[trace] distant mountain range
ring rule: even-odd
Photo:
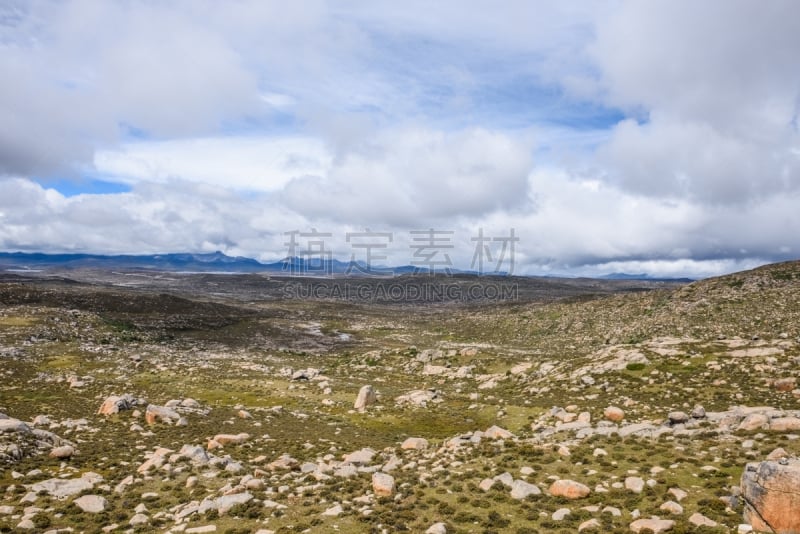
[[[694,279],[688,278],[655,277],[646,273],[634,274],[617,272],[599,276],[596,278],[607,280],[637,280],[660,281],[685,282],[689,283],[694,281]]]
[[[365,275],[392,275],[419,272],[428,273],[428,268],[411,266],[386,267],[368,266],[361,262],[344,262],[337,260],[306,259],[298,257],[288,257],[274,263],[262,263],[252,258],[229,256],[221,252],[196,254],[188,253],[175,253],[147,255],[52,254],[13,252],[0,252],[0,270],[13,271],[37,271],[59,269],[145,270],[171,272],[232,273],[252,273],[291,274],[311,276],[336,274]],[[450,273],[467,273],[468,271],[450,269]],[[437,268],[436,272],[445,271]]]
[[[288,257],[274,263],[262,263],[254,259],[240,256],[232,257],[218,251],[213,253],[175,253],[148,255],[49,254],[42,253],[0,252],[0,270],[15,272],[82,269],[121,270],[139,270],[171,272],[226,273],[260,273],[313,276],[338,275],[395,275],[419,272],[428,273],[428,268],[408,265],[391,267],[368,266],[361,262],[344,262],[334,259],[322,261],[318,258],[309,260],[298,257]],[[644,274],[613,273],[596,278],[612,280],[682,281],[691,282],[691,279],[659,278]],[[474,271],[450,269],[452,274],[480,274]],[[435,272],[445,272],[440,267]]]

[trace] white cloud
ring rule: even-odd
[[[95,154],[94,166],[98,173],[108,179],[134,184],[141,181],[164,183],[172,179],[210,184],[237,190],[264,191],[276,191],[282,188],[294,178],[310,175],[319,175],[331,166],[331,157],[320,141],[312,138],[293,137],[220,137],[216,138],[199,138],[158,142],[139,142],[126,144],[121,149],[100,151]]]
[[[615,183],[642,194],[693,199],[711,203],[740,203],[800,189],[800,161],[793,152],[800,143],[797,120],[800,101],[800,71],[796,67],[796,50],[800,49],[800,37],[794,21],[800,18],[800,3],[782,0],[765,4],[745,0],[693,3],[658,0],[649,3],[627,1],[597,20],[597,40],[589,47],[600,73],[596,88],[606,101],[632,111],[648,120],[645,125],[629,120],[618,125],[608,146],[603,151],[603,162],[610,165],[608,175]]]
[[[155,3],[3,2],[0,10],[0,107],[0,247],[134,252],[217,249],[274,259],[283,253],[283,231],[325,226],[337,234],[367,226],[398,231],[433,225],[468,235],[481,225],[499,232],[514,226],[526,241],[519,259],[531,270],[586,272],[599,269],[708,273],[798,254],[796,202],[800,197],[800,71],[796,67],[800,3],[784,0],[763,3],[741,0],[570,3],[512,1],[500,9],[490,2],[287,2],[254,0],[232,3],[176,1]],[[130,184],[129,194],[66,197],[27,180],[69,177],[77,173]],[[468,264],[472,252],[466,238],[455,255]],[[407,237],[397,241],[406,248],[394,260],[407,261]]]

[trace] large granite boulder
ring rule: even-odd
[[[748,463],[741,479],[742,496],[744,500],[744,519],[758,531],[771,532],[778,534],[800,534],[800,459],[783,459],[778,461],[765,461],[758,463]]]

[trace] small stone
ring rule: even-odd
[[[447,529],[445,523],[440,522],[432,525],[425,531],[425,534],[447,534]]]

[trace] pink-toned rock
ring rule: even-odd
[[[236,435],[230,434],[219,434],[213,437],[209,442],[209,449],[215,448],[218,446],[224,446],[230,444],[236,445],[241,444],[245,442],[250,439],[250,435],[246,433],[241,433]],[[216,443],[212,447],[212,442]]]
[[[127,394],[120,396],[113,396],[107,397],[100,407],[97,412],[98,415],[103,415],[107,416],[116,414],[124,410],[130,410],[137,402],[133,396],[129,394]]]
[[[760,413],[753,413],[746,416],[744,420],[738,425],[738,430],[751,431],[759,430],[765,428],[769,425],[769,418],[767,415]]]
[[[567,479],[563,479],[554,482],[549,489],[550,495],[563,497],[569,499],[577,499],[587,497],[591,490],[586,485]]]
[[[777,534],[795,534],[800,532],[800,460],[784,460],[782,461],[768,461],[747,464],[741,479],[741,489],[744,502],[744,519],[758,531],[773,532]]]
[[[72,457],[75,453],[74,447],[70,445],[65,445],[53,448],[48,455],[53,458],[64,459]]]
[[[770,425],[770,430],[778,432],[791,432],[800,431],[800,418],[794,417],[784,417],[771,420]]]
[[[401,445],[401,449],[410,450],[423,450],[428,448],[429,442],[424,438],[412,437],[408,437]]]
[[[699,527],[704,526],[713,528],[718,526],[718,523],[699,513],[696,512],[689,517],[689,522],[695,526]]]
[[[614,406],[608,406],[604,411],[604,417],[609,420],[614,422],[618,422],[623,420],[625,416],[624,412],[621,408]]]
[[[489,428],[485,431],[484,436],[489,439],[508,439],[513,437],[513,434],[509,431],[502,428],[498,426],[494,425]]]

